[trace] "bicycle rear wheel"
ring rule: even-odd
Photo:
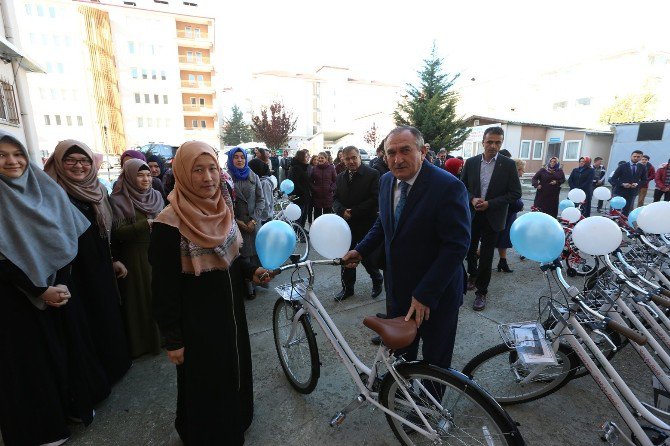
[[[425,425],[421,420],[400,386],[404,385],[411,398],[426,419],[432,430],[440,437],[434,441],[413,430],[390,415],[386,414],[386,418],[397,439],[404,445],[438,444],[451,445],[521,445],[525,444],[515,424],[509,416],[491,397],[465,376],[455,371],[443,369],[423,363],[406,363],[396,367],[404,382],[400,385],[389,372],[382,383],[379,400],[381,404],[396,414],[425,429]]]
[[[500,344],[485,351],[474,357],[463,369],[463,373],[471,378],[489,392],[497,402],[503,405],[523,403],[538,399],[557,391],[573,378],[576,370],[580,363],[573,350],[567,346],[560,344],[556,353],[558,365],[527,366],[521,362],[515,349],[504,344]],[[532,367],[543,367],[542,371],[529,382],[522,385],[520,382],[533,371]]]
[[[309,236],[305,230],[305,229],[296,223],[291,223],[291,227],[296,235],[296,245],[292,253],[299,256],[299,262],[305,261],[309,254],[310,245],[309,240]]]
[[[295,325],[295,329],[292,336],[294,316],[300,307],[280,297],[275,304],[273,312],[273,331],[276,350],[283,370],[292,387],[301,393],[306,394],[311,393],[316,386],[320,375],[320,365],[318,351],[314,333],[307,319],[307,314],[303,314]]]

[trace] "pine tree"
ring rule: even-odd
[[[438,150],[443,147],[449,150],[457,148],[467,137],[469,132],[463,119],[456,116],[456,105],[458,101],[458,94],[450,90],[459,74],[451,75],[442,72],[442,66],[443,60],[437,57],[435,45],[433,47],[430,58],[425,60],[423,69],[418,72],[420,79],[420,84],[418,88],[408,83],[407,100],[399,104],[394,114],[394,119],[397,125],[410,125],[416,127],[422,132],[425,142],[430,144],[433,149]]]
[[[244,142],[248,142],[252,140],[252,133],[250,127],[244,121],[243,112],[235,105],[232,106],[232,116],[228,119],[223,118],[222,129],[220,137],[224,145],[231,146],[237,145]]]

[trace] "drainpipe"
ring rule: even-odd
[[[28,90],[28,84],[25,70],[19,66],[19,62],[13,58],[11,64],[15,79],[18,104],[25,136],[26,144],[32,161],[42,167],[41,151],[40,153],[36,129],[33,119],[33,113]],[[4,26],[5,35],[8,41],[21,50],[20,40],[16,23],[14,0],[4,0],[0,2],[0,9]]]

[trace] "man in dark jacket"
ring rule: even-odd
[[[619,165],[610,179],[610,183],[615,186],[613,191],[615,196],[621,196],[626,199],[626,204],[622,211],[626,217],[633,208],[632,206],[637,196],[640,186],[646,178],[646,168],[640,163],[643,153],[641,150],[634,150],[631,154],[630,161]]]
[[[655,169],[653,165],[649,162],[650,158],[649,155],[644,154],[641,159],[640,162],[646,169],[647,174],[640,185],[638,199],[637,203],[637,207],[640,207],[644,205],[644,202],[647,195],[649,183],[655,179]]]
[[[349,146],[342,149],[343,159],[346,169],[337,176],[333,210],[337,214],[345,219],[349,225],[352,235],[351,249],[363,239],[377,219],[379,187],[379,172],[366,165],[362,165],[359,150],[353,146]],[[334,298],[339,301],[343,300],[353,295],[356,278],[356,270],[342,267],[342,291]],[[373,281],[372,298],[379,296],[383,288],[383,278],[378,268],[373,264],[372,259],[366,259],[362,263]]]

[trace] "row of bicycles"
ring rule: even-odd
[[[489,392],[497,402],[503,406],[533,401],[558,391],[573,380],[590,375],[619,415],[621,419],[604,422],[601,438],[606,444],[653,445],[670,445],[670,235],[646,233],[616,209],[606,217],[617,224],[621,233],[621,243],[611,252],[591,256],[580,251],[571,236],[581,222],[561,221],[566,238],[563,253],[555,261],[542,263],[540,267],[548,285],[548,293],[539,299],[539,315],[535,320],[499,325],[502,343],[481,352],[465,365],[463,373]],[[633,391],[640,388],[638,382],[630,386],[612,364],[612,359],[624,350],[631,360],[634,351],[653,376],[647,392]],[[578,287],[568,282],[564,275],[577,275],[584,276],[583,284]],[[594,444],[586,438],[577,444]]]

